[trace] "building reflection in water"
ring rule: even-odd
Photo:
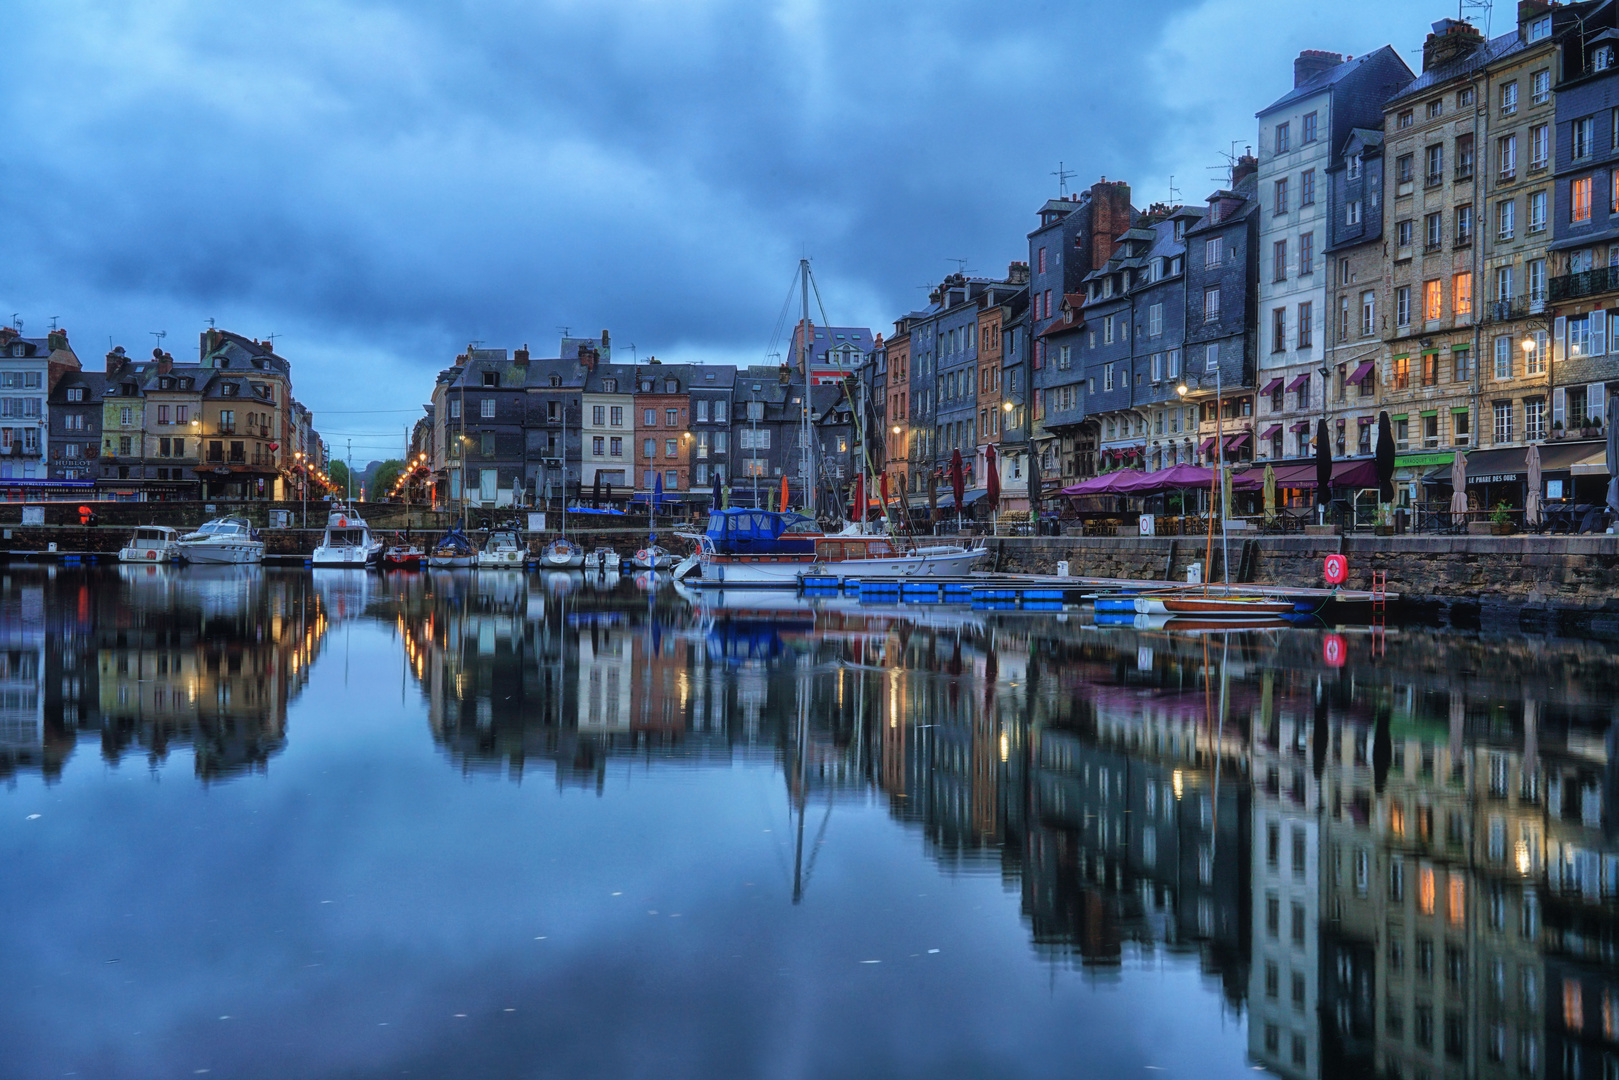
[[[326,631],[325,606],[306,575],[268,574],[260,567],[128,566],[90,576],[49,567],[11,567],[0,573],[0,778],[35,770],[54,781],[83,744],[97,742],[104,761],[115,766],[137,752],[155,769],[177,748],[191,749],[196,776],[207,782],[261,769],[285,746],[287,705],[305,683]]]
[[[1094,629],[1083,620],[990,614],[938,607],[876,609],[748,596],[695,606],[671,592],[514,573],[316,576],[254,572],[219,578],[147,569],[113,577],[14,568],[0,573],[0,763],[57,776],[80,742],[96,737],[110,759],[189,743],[204,779],[261,767],[286,741],[285,715],[336,616],[365,618],[396,633],[435,741],[458,770],[521,780],[536,766],[559,786],[609,794],[628,769],[755,765],[777,770],[800,825],[795,895],[814,903],[813,864],[836,807],[874,798],[948,874],[992,873],[1017,892],[1032,945],[1044,960],[1104,982],[1147,957],[1195,965],[1247,1027],[1252,1063],[1286,1077],[1619,1077],[1619,829],[1612,698],[1619,662],[1605,643],[1405,630],[1376,658],[1367,639],[1350,637],[1344,667],[1323,664],[1321,633],[1188,636]]]

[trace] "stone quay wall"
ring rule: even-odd
[[[1463,601],[1599,611],[1619,611],[1619,536],[1340,536],[1234,537],[1227,541],[1233,581],[1326,588],[1322,563],[1327,554],[1345,554],[1350,572],[1345,588],[1370,590],[1374,570],[1387,572],[1387,589],[1407,602],[1448,604]],[[1058,560],[1068,561],[1070,575],[1185,582],[1187,566],[1206,559],[1206,540],[1192,537],[993,538],[991,568],[1006,572],[1055,573]],[[1221,544],[1216,537],[1211,565],[1204,568],[1207,580],[1221,580]]]

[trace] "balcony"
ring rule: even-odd
[[[1555,302],[1581,298],[1619,290],[1619,267],[1605,267],[1558,277],[1550,278],[1550,301]]]

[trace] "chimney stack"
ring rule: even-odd
[[[1234,189],[1238,187],[1246,180],[1257,173],[1257,160],[1250,152],[1246,152],[1238,158],[1232,169],[1231,180],[1231,187]]]
[[[524,343],[523,347],[514,351],[514,363],[521,365],[525,365],[529,363],[530,355],[528,344]]]
[[[1014,261],[1009,263],[1007,279],[1010,284],[1028,285],[1030,275],[1030,270],[1028,262]]]
[[[1432,23],[1433,32],[1428,35],[1423,45],[1423,72],[1446,65],[1469,55],[1484,45],[1485,41],[1481,32],[1469,23],[1449,18]]]
[[[1344,61],[1343,55],[1339,53],[1319,50],[1302,50],[1295,60],[1294,67],[1295,87],[1303,86]]]
[[[578,358],[588,373],[594,370],[599,357],[597,349],[592,345],[579,346]]]
[[[117,346],[106,354],[106,373],[110,375],[117,371],[127,359],[124,346]]]
[[[1119,236],[1131,226],[1130,186],[1122,181],[1109,182],[1104,179],[1091,188],[1092,226],[1090,239],[1090,270],[1101,269],[1110,258]]]

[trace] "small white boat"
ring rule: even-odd
[[[585,561],[585,554],[581,546],[566,537],[559,537],[547,545],[542,552],[541,563],[546,569],[574,569],[582,567]]]
[[[483,548],[477,555],[476,564],[480,569],[511,568],[522,569],[527,561],[528,552],[527,547],[521,542],[516,529],[495,529],[490,532]]]
[[[180,535],[176,529],[163,526],[140,526],[119,551],[118,560],[124,563],[159,563],[173,561],[179,558],[178,540]]]
[[[827,536],[813,520],[801,514],[733,508],[711,513],[707,531],[698,539],[702,586],[711,587],[742,585],[796,587],[801,573],[848,578],[877,577],[958,577],[968,575],[988,553],[985,549],[946,544],[907,548],[881,535],[852,532]]]
[[[1137,614],[1219,619],[1274,618],[1293,613],[1294,609],[1293,601],[1273,597],[1224,593],[1164,592],[1135,597],[1134,607]]]
[[[652,544],[638,550],[632,558],[627,561],[627,566],[634,570],[666,571],[672,569],[678,560],[675,555],[657,544]]]
[[[477,551],[475,547],[458,526],[453,527],[430,548],[427,557],[427,563],[431,568],[444,569],[469,568],[476,565]]]
[[[586,570],[606,574],[617,574],[621,572],[621,558],[617,551],[611,548],[599,547],[586,558],[584,566]]]
[[[351,508],[335,505],[330,512],[322,542],[314,550],[310,561],[316,567],[365,567],[381,561],[383,548],[382,542],[371,535],[368,525]]]
[[[205,523],[197,531],[180,536],[177,547],[180,558],[187,563],[200,564],[257,564],[263,561],[264,545],[246,519],[238,517],[222,517]]]

